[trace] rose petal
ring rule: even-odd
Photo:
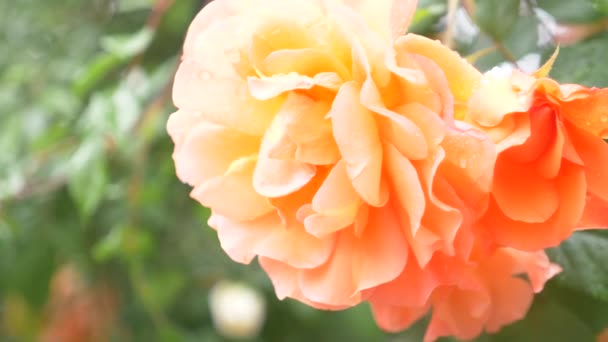
[[[567,131],[574,147],[584,166],[585,174],[590,193],[608,202],[608,144],[594,136],[570,124],[566,124]]]
[[[362,299],[360,293],[356,292],[357,286],[353,278],[352,267],[352,257],[354,250],[354,235],[342,232],[338,236],[334,251],[327,263],[317,268],[309,270],[301,274],[299,278],[299,285],[305,297],[317,302],[326,303],[330,305],[342,305],[353,306],[359,303]]]
[[[445,162],[440,165],[440,171],[463,198],[473,203],[479,202],[483,197],[487,195],[491,189],[496,156],[495,146],[487,135],[462,122],[457,122],[458,126],[447,130],[441,145],[444,150],[446,155]]]
[[[505,216],[493,200],[491,202],[483,221],[484,225],[490,230],[498,243],[523,250],[537,250],[556,246],[572,233],[572,229],[581,219],[585,205],[586,189],[585,173],[577,166],[564,162],[556,183],[558,191],[558,197],[562,200],[555,214],[545,221],[536,223],[531,223],[512,220]]]
[[[580,221],[576,225],[577,229],[593,229],[604,228],[608,227],[608,201],[605,201],[594,195],[588,195],[585,206],[584,212]]]
[[[442,284],[440,278],[435,274],[429,268],[421,269],[416,262],[408,262],[402,273],[397,278],[390,282],[378,286],[373,292],[370,298],[373,307],[380,304],[388,306],[396,306],[410,308],[420,308],[426,306],[435,288]]]
[[[428,307],[418,308],[412,308],[389,305],[377,303],[372,301],[371,304],[373,314],[376,322],[380,328],[388,332],[394,332],[394,333],[402,331],[409,327],[424,316],[428,311]]]
[[[352,231],[341,231],[334,252],[328,263],[316,269],[309,270],[301,274],[300,281],[300,286],[304,295],[314,301],[326,303],[333,305],[354,305],[362,299],[361,291],[392,280],[398,276],[405,266],[407,259],[407,244],[397,218],[390,207],[386,206],[382,208],[376,208],[371,210],[369,226],[363,233],[361,237],[357,238]]]
[[[197,200],[203,205],[212,209],[215,214],[225,216],[237,221],[251,220],[264,215],[272,211],[273,207],[269,204],[268,200],[255,191],[252,184],[253,173],[256,161],[256,157],[246,157],[234,161],[224,175],[213,178],[196,187],[190,195]],[[237,197],[240,205],[236,206],[233,203]]]
[[[599,138],[605,139],[608,138],[608,88],[602,89],[591,89],[579,90],[577,97],[580,96],[582,98],[575,98],[572,100],[561,103],[562,112],[566,119],[581,129]],[[581,92],[586,96],[581,96]]]
[[[483,330],[484,323],[487,319],[486,316],[491,305],[491,299],[490,294],[486,288],[484,291],[477,291],[454,289],[446,289],[441,300],[436,300],[433,309],[433,314],[423,341],[433,341],[440,337],[453,335],[459,339],[465,340],[469,340],[479,335]]]
[[[414,237],[419,230],[421,222],[426,206],[426,202],[421,183],[416,170],[410,161],[402,155],[399,152],[392,144],[384,144],[384,150],[386,162],[387,173],[390,180],[391,186],[395,194],[392,198],[395,206],[406,215],[409,221],[408,228],[411,229],[411,233]]]
[[[270,75],[285,74],[293,72],[306,76],[313,77],[319,74],[333,74],[339,79],[347,78],[350,74],[344,65],[335,55],[331,54],[334,51],[327,51],[322,47],[318,48],[284,49],[271,52],[263,61],[263,67]]]
[[[315,213],[307,217],[304,222],[307,231],[311,234],[317,236],[322,236],[344,228],[353,224],[357,215],[362,202],[352,185],[348,177],[344,161],[340,161],[334,167],[325,180],[312,200],[312,208]]]
[[[176,146],[173,156],[178,177],[183,181],[191,185],[196,186],[212,178],[223,174],[234,160],[243,157],[256,153],[260,143],[259,138],[239,132],[235,130],[203,121],[198,122],[188,130],[175,127],[175,120],[183,120],[174,114],[169,124],[169,128],[175,140],[180,142]],[[191,123],[191,119],[186,119],[185,124]],[[186,112],[179,112],[181,116]],[[195,114],[187,114],[195,117]]]
[[[270,152],[275,149],[276,144],[281,141],[286,132],[286,126],[290,116],[302,109],[298,100],[286,101],[280,112],[275,117],[271,125],[267,130],[261,144],[258,163],[255,170],[253,182],[255,190],[260,194],[271,198],[284,196],[294,192],[301,188],[309,182],[316,173],[316,168],[312,165],[295,160],[287,159],[276,159],[271,157]]]
[[[514,90],[509,78],[496,76],[491,74],[487,74],[481,79],[481,83],[475,92],[471,94],[469,101],[469,105],[471,109],[469,116],[474,122],[486,127],[493,127],[499,125],[507,115],[517,112],[525,112],[531,106],[531,98],[527,96],[521,97],[516,90]]]
[[[359,252],[353,256],[353,275],[357,282],[357,290],[360,291],[372,288],[381,284],[391,281],[401,274],[406,264],[408,256],[408,246],[402,229],[392,206],[387,206],[379,208],[373,208],[370,210],[368,226],[363,233],[356,241],[357,244],[355,250]]]
[[[268,275],[272,282],[278,298],[282,300],[288,297],[299,301],[316,309],[323,310],[344,310],[350,306],[338,306],[330,305],[313,301],[305,297],[299,288],[298,281],[299,274],[307,271],[295,268],[278,261],[260,256],[259,263],[262,268]]]
[[[364,201],[374,206],[383,206],[388,199],[388,192],[385,184],[382,180],[382,150],[377,125],[372,113],[360,104],[360,100],[357,88],[353,82],[348,82],[343,85],[336,96],[330,114],[332,120],[334,136],[347,167],[347,172],[352,181],[354,187]]]
[[[215,70],[206,69],[197,62],[190,60],[184,60],[177,71],[173,91],[173,101],[178,108],[198,112],[205,120],[238,130],[253,135],[262,135],[281,105],[281,99],[277,98],[267,101],[260,101],[251,97],[245,79],[228,78],[216,75]]]
[[[533,172],[530,172],[530,166],[525,164],[517,164],[503,158],[499,157],[496,164],[494,178],[494,184],[492,192],[493,197],[501,211],[508,217],[514,220],[531,223],[547,221],[558,209],[560,200],[558,188],[555,180],[549,180]]]
[[[402,47],[407,51],[411,53],[423,56],[432,61],[444,74],[452,94],[456,103],[467,104],[475,88],[481,78],[481,73],[454,51],[437,41],[421,36],[413,34],[407,34],[397,40],[396,44]]]
[[[342,82],[342,79],[335,73],[329,72],[318,74],[313,77],[303,76],[291,71],[291,73],[274,75],[270,77],[248,77],[248,86],[252,96],[259,100],[269,100],[286,92],[299,89],[310,89],[315,86],[319,86],[333,90],[337,90]]]
[[[218,215],[213,215],[209,222],[218,232],[218,236],[223,249],[235,262],[248,263],[257,255],[280,261],[297,268],[314,268],[325,263],[333,251],[336,237],[330,236],[319,239],[305,232],[303,227],[292,227],[286,230],[279,216],[275,212],[251,221],[243,222],[237,222]]]

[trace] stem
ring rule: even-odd
[[[494,39],[493,38],[494,45],[495,45],[497,50],[503,57],[507,61],[512,64],[516,67],[518,67],[517,60],[511,52],[507,49],[505,45],[504,45],[500,42]]]
[[[454,45],[454,36],[455,16],[460,4],[460,0],[448,0],[448,9],[446,19],[447,17],[447,24],[446,29],[443,36],[443,42],[447,47],[452,48]]]

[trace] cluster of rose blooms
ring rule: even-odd
[[[417,5],[415,0],[215,0],[203,9],[192,23],[185,42],[183,58],[174,83],[174,101],[179,110],[170,117],[167,128],[175,144],[174,160],[179,178],[194,187],[192,197],[213,211],[209,223],[217,231],[223,249],[236,262],[249,263],[255,257],[269,276],[280,298],[292,298],[319,309],[341,310],[367,301],[379,326],[388,331],[400,331],[431,312],[425,341],[448,335],[470,340],[484,331],[491,333],[525,316],[534,296],[561,268],[550,262],[543,249],[558,245],[578,229],[608,227],[608,145],[601,139],[608,134],[608,90],[558,83],[539,74],[511,73],[482,73],[440,42],[406,32]]]

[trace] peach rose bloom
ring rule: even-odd
[[[576,85],[561,85],[548,78],[536,78],[515,70],[511,76],[505,77],[488,73],[481,82],[470,101],[470,111],[468,119],[491,136],[496,145],[498,156],[495,165],[490,205],[481,223],[499,244],[525,250],[537,250],[558,245],[576,229],[608,227],[608,145],[602,139],[608,137],[608,89],[591,89]]]
[[[435,306],[429,340],[448,334],[471,336],[486,328],[489,332],[524,316],[533,294],[515,274],[528,270],[535,290],[556,272],[543,255],[497,249],[489,234],[479,227],[479,220],[488,207],[497,150],[490,136],[465,121],[471,94],[483,76],[459,56],[436,41],[405,32],[417,4],[412,0],[217,0],[207,5],[193,21],[186,39],[182,61],[174,81],[174,101],[179,110],[170,117],[167,128],[175,144],[174,158],[178,177],[195,188],[190,195],[213,212],[208,224],[216,229],[222,247],[233,260],[246,264],[256,258],[269,276],[279,298],[291,297],[320,309],[344,309],[370,299],[379,325],[389,330],[404,329],[414,321],[401,317],[402,310],[418,317]],[[489,268],[498,268],[501,284],[489,276]]]
[[[401,331],[428,313],[427,309],[432,307],[432,315],[423,341],[433,341],[442,336],[452,336],[465,340],[473,339],[482,332],[497,333],[503,326],[523,318],[531,305],[534,293],[541,292],[546,281],[561,271],[560,267],[550,263],[544,252],[524,252],[509,248],[499,248],[489,255],[485,253],[477,254],[465,262],[437,254],[424,269],[408,264],[404,271],[395,281],[379,286],[369,298],[375,318],[380,327],[388,331]],[[529,282],[517,276],[523,274],[529,278]]]

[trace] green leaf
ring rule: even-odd
[[[608,303],[599,301],[592,297],[570,289],[560,287],[558,282],[549,283],[549,287],[545,290],[548,295],[562,306],[566,308],[575,315],[582,321],[596,334],[598,334],[605,329],[608,328]]]
[[[118,9],[119,12],[128,12],[138,10],[146,9],[150,8],[153,4],[155,0],[124,0],[119,2]]]
[[[605,33],[574,45],[560,48],[560,54],[555,63],[550,76],[562,83],[577,83],[588,86],[604,87],[608,86],[608,68],[605,67],[605,56],[608,55],[608,34]]]
[[[532,15],[518,17],[514,25],[512,30],[501,42],[505,49],[517,60],[530,53],[537,52],[539,37],[537,28],[539,23],[538,19]],[[496,48],[495,51],[487,54],[481,57],[476,61],[475,66],[483,71],[488,70],[497,65],[505,61],[505,57]],[[489,47],[495,47],[495,43],[485,35],[480,35],[479,39],[465,52],[473,53]],[[545,59],[549,59],[548,55]]]
[[[601,300],[608,302],[608,265],[606,262],[608,259],[608,236],[591,232],[577,232],[559,246],[548,251],[552,261],[562,266],[564,270],[554,281],[565,287],[576,290]]]
[[[592,329],[582,317],[580,317],[568,307],[559,302],[557,298],[548,292],[544,292],[540,295],[535,296],[532,307],[524,319],[516,323],[503,328],[497,335],[490,335],[488,340],[492,342],[509,342],[513,341],[524,342],[551,341],[556,342],[580,341],[582,342],[594,342],[597,333]]]
[[[596,3],[603,2],[605,1],[589,0],[536,0],[539,7],[554,17],[558,22],[569,23],[586,23],[595,21],[601,18],[601,13]]]
[[[132,34],[124,34],[102,37],[101,42],[102,47],[107,51],[122,58],[130,58],[144,51],[152,41],[154,37],[154,32],[146,27]]]
[[[608,326],[608,303],[599,302],[588,296],[579,292],[560,287],[558,283],[551,281],[542,293],[535,296],[532,306],[524,318],[504,327],[497,334],[482,334],[473,341],[478,342],[532,342],[543,341],[562,342],[577,341],[594,342],[596,335]],[[422,341],[429,321],[428,316],[416,323],[406,331],[397,335],[399,341]],[[452,337],[439,338],[439,342],[455,342],[460,341]]]
[[[447,9],[446,2],[439,0],[422,0],[418,2],[418,7],[407,31],[415,33],[422,34],[432,31],[433,26],[436,25],[440,18],[446,13]]]
[[[122,135],[128,138],[130,131],[142,112],[142,107],[140,102],[133,90],[125,84],[121,84],[112,95],[112,100],[114,107],[114,112],[113,125],[115,129],[116,135]]]
[[[88,218],[95,210],[103,198],[106,186],[108,181],[104,147],[104,141],[100,138],[93,136],[83,143],[73,156],[70,162],[72,169],[71,175],[68,183],[68,187],[70,194],[83,217]]]
[[[148,305],[157,310],[161,310],[169,305],[174,300],[178,293],[185,283],[184,275],[177,272],[165,271],[165,272],[146,275],[146,281],[140,284],[141,294]]]
[[[519,17],[520,0],[479,0],[475,2],[474,20],[481,29],[484,32],[496,40],[502,41],[512,30]]]
[[[80,72],[74,84],[74,92],[80,96],[84,96],[93,90],[95,86],[101,82],[109,73],[125,63],[124,59],[110,53],[103,53],[91,61],[86,68]]]
[[[594,8],[595,9],[603,16],[604,16],[608,15],[608,0],[593,0],[593,4]]]
[[[125,257],[134,260],[138,260],[145,255],[153,250],[154,242],[153,237],[149,231],[144,230],[133,227],[128,227],[124,229],[122,236],[122,252]]]
[[[110,232],[93,247],[93,256],[96,261],[100,262],[104,262],[117,255],[120,254],[121,249],[123,241],[124,226],[118,226],[113,228]]]

